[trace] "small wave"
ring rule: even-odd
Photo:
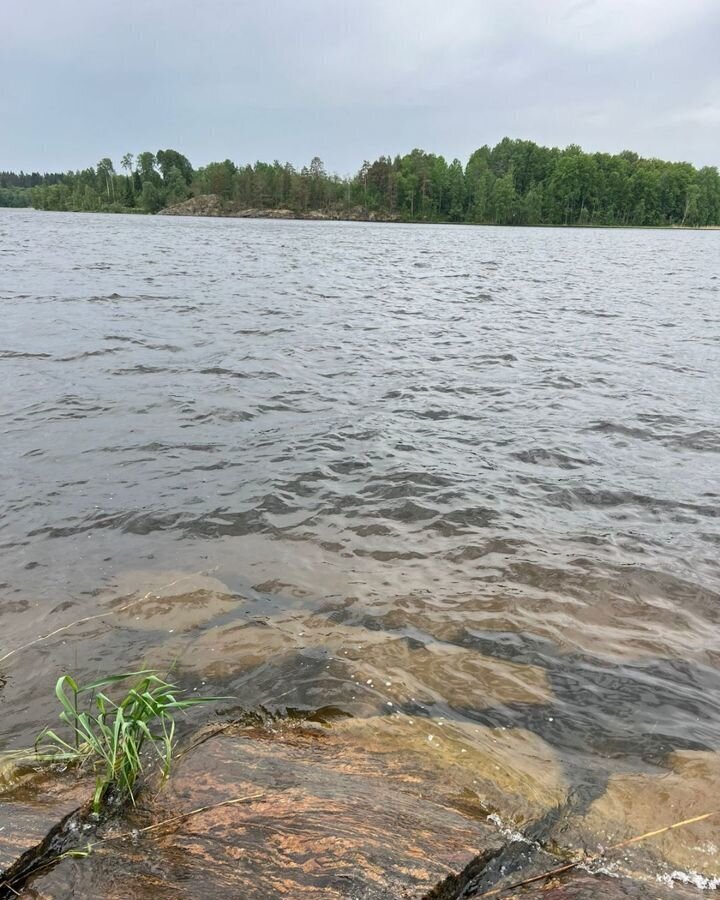
[[[55,357],[55,361],[60,362],[75,362],[90,358],[122,352],[124,348],[116,347],[85,351],[80,353],[61,357]]]
[[[223,367],[218,366],[204,368],[199,370],[199,374],[206,375],[217,375],[230,376],[228,377],[243,379],[252,377],[252,374],[245,372],[241,372]]]
[[[18,351],[10,350],[0,351],[0,359],[44,359],[51,358],[51,353],[41,352]]]
[[[585,466],[598,464],[593,460],[569,455],[560,451],[540,447],[514,452],[512,455],[521,462],[537,465],[555,466],[564,469],[576,469]]]
[[[510,825],[506,824],[500,816],[496,813],[492,813],[487,816],[487,820],[496,826],[504,838],[511,843],[523,843],[532,846],[533,842],[520,832]]]

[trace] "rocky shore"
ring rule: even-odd
[[[458,767],[440,751],[433,759],[445,776],[434,783],[420,755],[367,744],[368,731],[362,722],[291,720],[257,715],[244,722],[206,727],[188,738],[168,783],[159,790],[144,790],[136,808],[115,809],[99,819],[88,811],[93,779],[81,772],[63,774],[41,769],[18,771],[3,792],[4,816],[0,837],[0,900],[12,900],[20,894],[40,900],[81,900],[90,896],[118,900],[169,900],[238,897],[261,900],[272,897],[311,900],[460,900],[492,896],[513,900],[697,900],[699,893],[694,887],[633,877],[631,862],[625,854],[623,870],[614,870],[612,861],[577,871],[565,870],[573,857],[528,825],[528,837],[500,827],[471,790],[458,792],[451,779]],[[414,774],[407,770],[407,759],[420,767]],[[552,878],[544,875],[559,868],[564,869]]]
[[[323,211],[311,210],[304,213],[285,208],[272,209],[239,207],[215,194],[206,194],[191,198],[179,204],[160,210],[156,215],[253,218],[346,221],[360,221],[391,222],[400,221],[399,216],[387,214],[370,212],[363,207],[343,208],[336,208]]]
[[[248,711],[233,699],[183,719],[173,766],[166,782],[150,769],[137,793],[137,806],[108,804],[100,818],[89,811],[95,777],[90,769],[58,767],[0,757],[0,900],[14,900],[18,895],[39,900],[186,900],[242,897],[246,900],[466,900],[488,896],[529,900],[700,900],[699,888],[716,889],[720,825],[703,786],[720,782],[720,755],[716,751],[677,749],[663,757],[663,766],[649,765],[580,784],[556,747],[536,732],[435,715],[417,700],[414,712],[399,707],[401,684],[385,684],[394,700],[378,702],[374,689],[362,693],[350,712],[337,705],[268,710],[254,702]],[[115,627],[91,632],[96,657],[110,656],[111,648],[127,647],[130,670],[151,658],[161,672],[175,665],[183,684],[217,697],[248,695],[249,674],[264,668],[271,688],[317,654],[322,670],[368,687],[389,666],[432,696],[442,687],[452,710],[463,703],[534,707],[545,720],[560,681],[535,663],[496,659],[462,646],[443,642],[440,653],[425,645],[338,621],[320,612],[255,616],[250,602],[208,573],[133,574],[133,589],[93,600],[93,626],[101,609]],[[4,709],[26,708],[23,689],[39,659],[30,648],[12,657],[12,677],[2,689]],[[59,667],[73,657],[63,628],[51,644],[38,642],[37,653],[51,649]],[[597,857],[601,844],[610,848],[605,857]],[[620,846],[642,834],[648,839]]]

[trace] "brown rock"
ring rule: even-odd
[[[2,880],[2,874],[23,853],[38,844],[55,825],[68,814],[82,805],[93,792],[88,778],[78,779],[69,773],[61,777],[51,771],[6,762],[0,768],[0,884]]]
[[[387,780],[381,759],[348,746],[347,739],[330,731],[284,726],[273,729],[255,728],[212,737],[181,758],[166,788],[147,806],[146,817],[137,816],[138,827],[233,797],[250,797],[246,803],[218,807],[138,838],[100,846],[86,859],[66,859],[31,885],[35,897],[174,898],[272,898],[395,900],[419,896],[449,872],[461,869],[476,853],[498,843],[493,828],[425,796],[422,784]]]

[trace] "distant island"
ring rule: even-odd
[[[96,167],[62,173],[0,172],[0,206],[30,206],[44,210],[193,215],[240,216],[512,225],[552,225],[720,227],[720,178],[717,168],[643,158],[628,150],[618,154],[588,153],[575,144],[563,149],[540,146],[531,141],[504,139],[494,147],[484,146],[473,153],[465,166],[456,158],[449,164],[444,157],[417,149],[403,156],[385,157],[363,164],[355,176],[344,178],[328,173],[318,156],[300,170],[289,164],[257,162],[239,167],[228,159],[195,169],[184,155],[173,149],[124,155],[118,172],[110,158],[101,159]]]

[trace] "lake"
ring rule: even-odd
[[[143,664],[173,667],[187,688],[235,696],[242,707],[336,709],[352,715],[368,741],[431,758],[439,745],[488,760],[487,769],[461,775],[499,821],[521,827],[565,802],[571,828],[602,841],[710,811],[720,772],[720,232],[512,228],[144,217],[0,210],[0,371],[1,375],[0,642],[0,750],[25,745],[57,715],[52,686],[65,670],[85,679]],[[667,842],[649,865],[718,875],[718,824]],[[36,644],[36,638],[95,615]]]

